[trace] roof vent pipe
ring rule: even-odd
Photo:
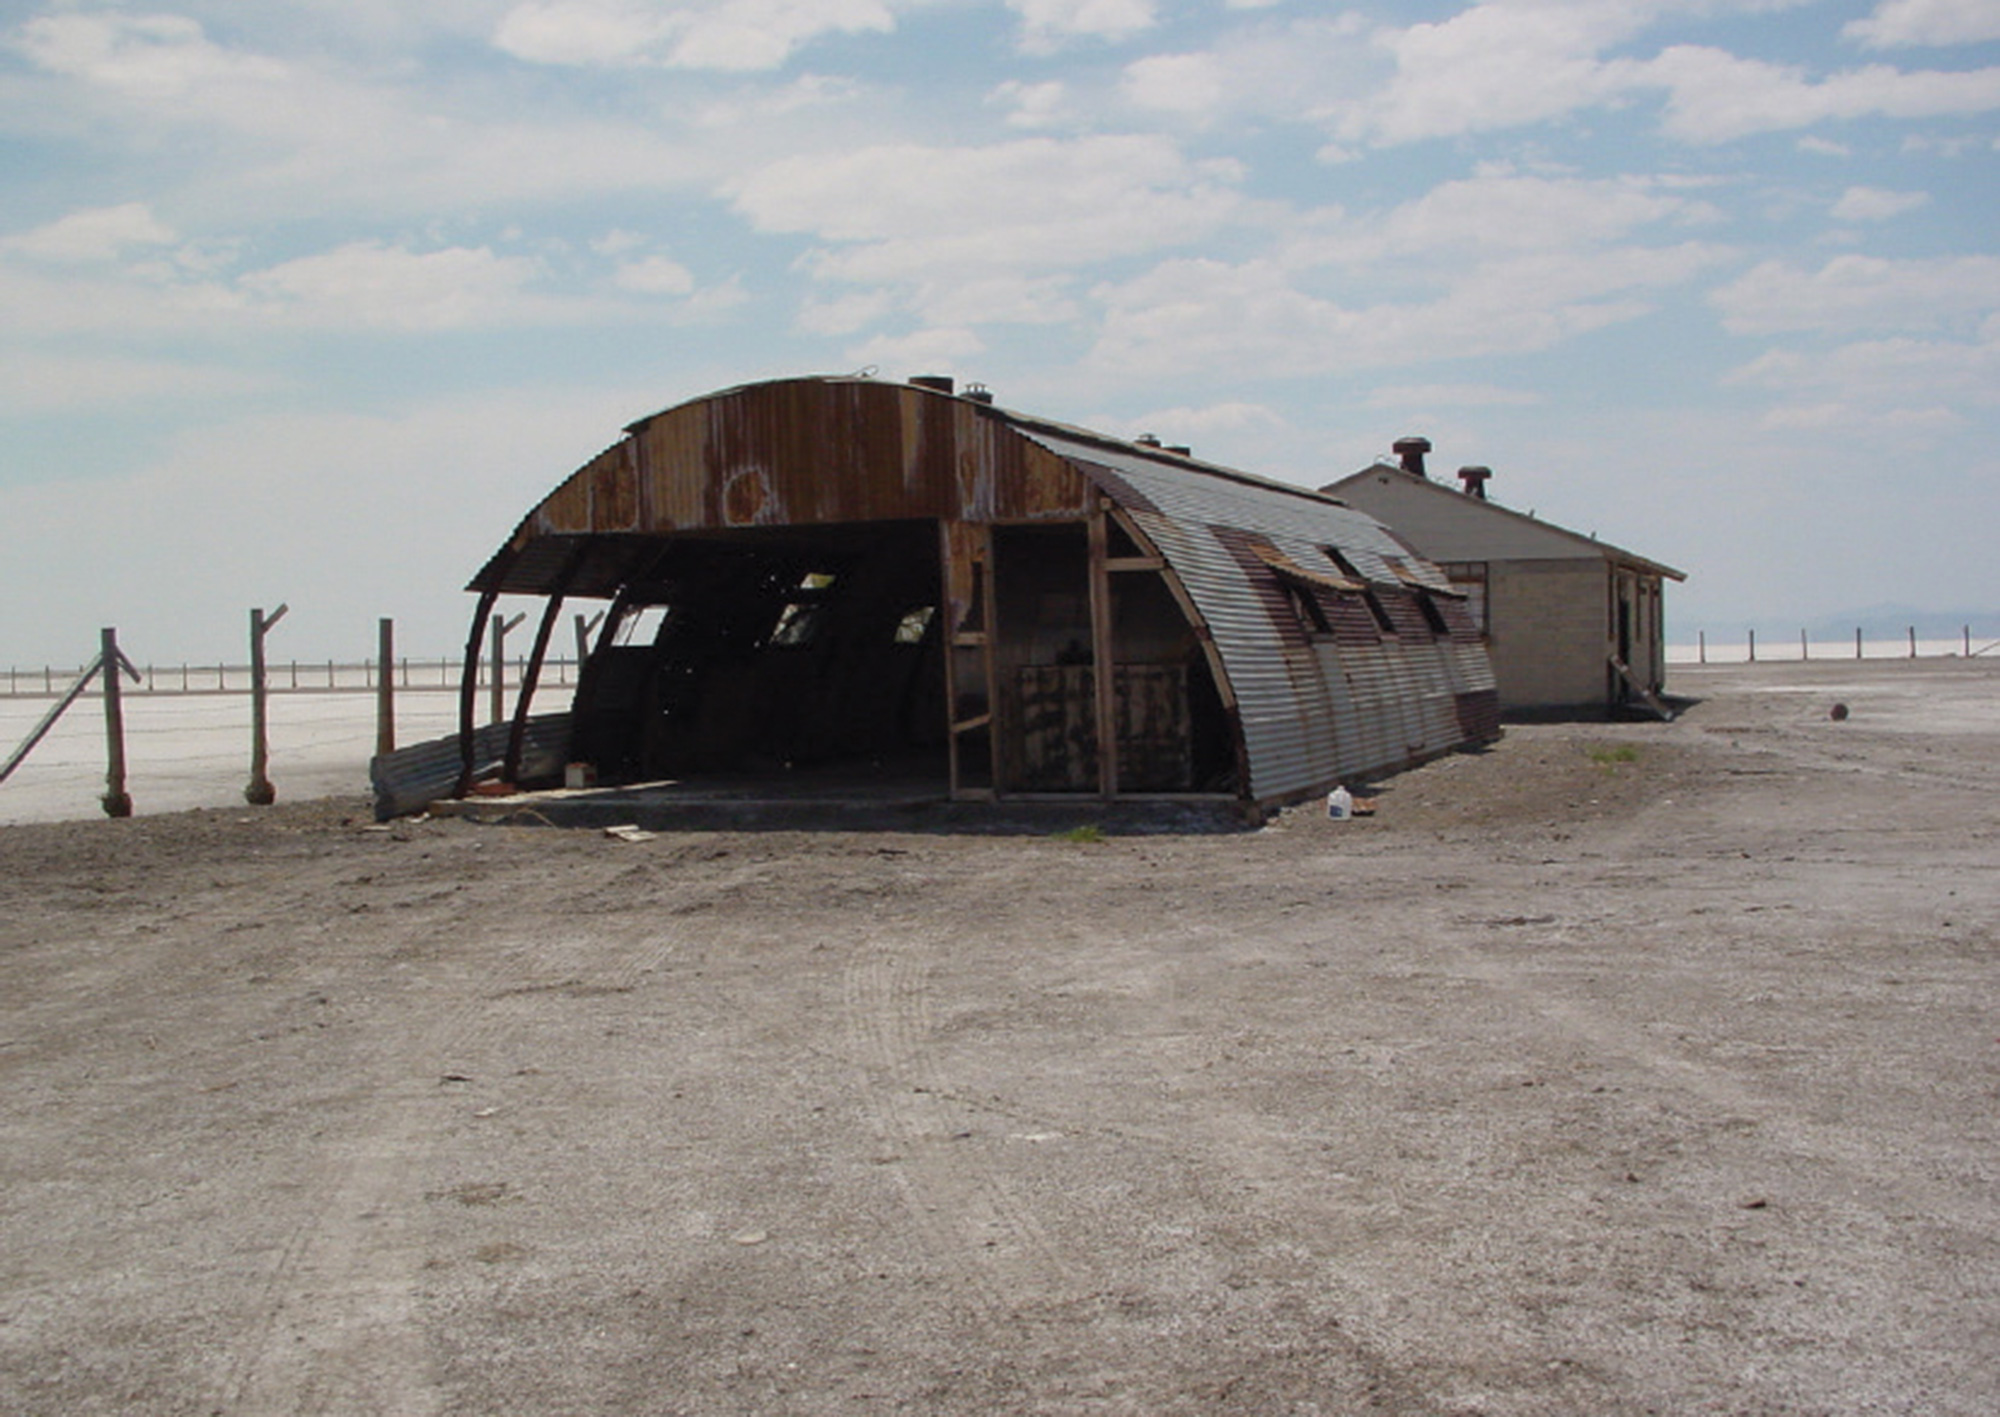
[[[1162,448],[1162,441],[1153,433],[1142,433],[1133,441],[1140,446],[1155,449]]]
[[[1399,458],[1403,470],[1419,477],[1426,476],[1424,458],[1433,449],[1429,439],[1419,436],[1399,438],[1391,447]]]
[[[1493,476],[1490,467],[1473,465],[1461,467],[1457,474],[1466,495],[1482,500],[1486,499],[1485,484]]]
[[[949,395],[954,392],[954,380],[952,376],[940,375],[921,375],[910,378],[909,383],[913,386]]]
[[[970,401],[985,405],[991,405],[994,401],[994,396],[991,390],[983,383],[969,382],[965,388],[963,397]]]

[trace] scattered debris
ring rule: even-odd
[[[603,833],[605,837],[631,842],[641,842],[653,840],[659,834],[642,829],[635,824],[619,824],[605,827]]]

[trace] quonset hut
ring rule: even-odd
[[[463,700],[461,796],[477,774],[521,778],[525,739],[557,737],[557,760],[589,762],[604,783],[768,774],[774,786],[813,766],[903,774],[954,800],[1200,797],[1237,801],[1248,815],[1497,735],[1495,679],[1461,594],[1370,517],[1320,493],[1199,462],[1184,449],[1111,438],[1002,410],[983,389],[932,376],[901,385],[858,377],[803,377],[726,389],[639,420],[534,508],[468,587],[481,595],[467,657],[499,595],[543,596],[548,602],[506,750],[476,747],[469,688]],[[527,719],[534,678],[562,603],[574,597],[611,601],[565,719]]]

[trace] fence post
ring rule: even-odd
[[[1809,660],[1809,653],[1807,635],[1806,629],[1802,628],[1800,632],[1801,658],[1802,662]]]
[[[1855,656],[1858,661],[1863,658],[1863,644],[1862,629],[1857,627],[1855,633]]]
[[[1909,655],[1912,659],[1917,658],[1917,647],[1914,626],[1909,626],[1908,631]]]
[[[100,801],[106,815],[113,818],[129,818],[133,811],[133,802],[126,790],[126,770],[121,692],[121,657],[118,649],[115,628],[102,628],[100,659],[105,711],[107,742],[107,788]]]
[[[504,687],[505,677],[504,643],[507,632],[519,624],[525,616],[518,613],[509,620],[499,613],[494,613],[491,618],[491,669],[490,696],[491,722],[500,723],[506,720]]]
[[[1749,629],[1747,633],[1747,654],[1748,662],[1754,663],[1756,659],[1756,646],[1754,629]]]
[[[394,693],[393,676],[394,646],[393,618],[383,617],[378,620],[378,656],[380,668],[377,678],[377,717],[376,754],[380,756],[395,752]]]
[[[1698,632],[1698,663],[1705,664],[1706,660],[1705,629]]]
[[[260,607],[250,610],[250,661],[252,712],[252,744],[250,777],[244,789],[245,801],[251,805],[268,806],[275,802],[276,791],[268,776],[268,686],[266,680],[265,635],[288,613],[288,605],[282,604],[267,618]]]
[[[1963,648],[1962,652],[1964,656],[1969,658],[1971,653],[1970,646],[1970,637],[1969,624],[1962,627],[1962,640]]]

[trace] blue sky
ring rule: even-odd
[[[809,372],[949,373],[990,385],[1003,405],[1128,435],[1150,431],[1214,460],[1317,486],[1363,466],[1408,432],[1431,437],[1436,468],[1491,464],[1495,498],[1688,570],[1668,602],[1672,633],[1771,632],[1874,602],[2000,614],[2000,4],[1992,0],[1537,0],[1349,6],[1262,0],[198,0],[132,5],[0,3],[0,663],[74,662],[113,623],[138,659],[239,656],[247,607],[291,604],[275,655],[365,655],[384,614],[419,654],[459,643],[471,602],[458,589],[534,500],[641,414],[745,380]]]

